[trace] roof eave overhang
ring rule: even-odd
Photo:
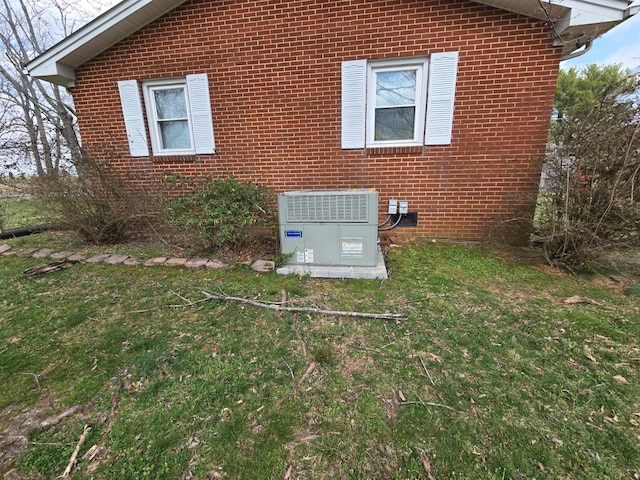
[[[550,24],[554,45],[562,48],[562,55],[565,56],[591,42],[596,38],[638,12],[638,7],[631,7],[632,0],[564,0],[560,2],[548,0],[537,1],[527,0],[473,0],[480,3],[534,18]]]
[[[75,69],[148,24],[185,2],[187,0],[124,0],[66,38],[26,64],[25,69],[32,77],[39,78],[50,82],[68,87],[74,86],[75,78]]]
[[[25,69],[31,76],[69,87],[75,85],[75,69],[138,30],[185,2],[187,0],[124,0],[112,8],[26,64]],[[562,48],[563,56],[569,54],[638,12],[639,7],[630,7],[631,1],[625,0],[563,0],[561,4],[546,0],[539,1],[527,0],[474,0],[476,2],[551,23],[554,44]]]

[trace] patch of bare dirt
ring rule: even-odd
[[[33,480],[41,477],[25,476],[14,468],[16,459],[30,447],[29,438],[32,433],[39,429],[46,429],[54,427],[73,418],[74,422],[79,418],[89,422],[95,413],[90,406],[78,405],[72,406],[61,412],[56,412],[54,401],[50,399],[44,399],[39,405],[29,408],[19,404],[9,406],[0,412],[0,480]],[[101,437],[107,434],[115,417],[121,390],[123,386],[121,379],[114,379],[106,384],[102,392],[111,391],[112,400],[110,412],[94,420],[101,425]],[[108,458],[109,450],[98,444],[91,447],[80,459],[83,464],[84,471],[89,474],[96,470],[98,466]]]
[[[10,405],[0,412],[0,478],[15,480],[26,478],[13,469],[15,460],[29,447],[29,435],[38,428],[46,428],[58,424],[67,417],[80,411],[80,407],[76,406],[56,415],[50,415],[54,408],[50,403],[26,409],[23,405]]]

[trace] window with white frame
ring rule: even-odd
[[[194,153],[192,127],[188,112],[189,108],[186,84],[186,80],[181,80],[144,82],[143,89],[153,150],[155,154],[175,154]]]
[[[426,97],[426,80],[427,60],[425,58],[375,62],[368,63],[367,110],[367,122],[366,126],[367,136],[366,146],[409,145],[419,145],[423,143],[422,134],[424,130]]]
[[[451,143],[458,58],[458,52],[435,53],[427,57],[411,57],[372,61],[362,60],[346,61],[342,63],[342,149],[349,149],[427,145],[446,145]]]
[[[118,82],[122,108],[131,156],[148,156],[149,152],[144,112],[146,112],[146,124],[149,130],[153,155],[182,155],[216,153],[207,74],[193,74],[182,78],[162,79],[142,82],[142,89],[145,107],[143,110],[138,80],[127,80]]]

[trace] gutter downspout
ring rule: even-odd
[[[590,40],[585,44],[583,49],[575,51],[567,55],[562,57],[561,60],[562,61],[573,59],[581,56],[585,54],[590,51],[593,45],[593,40]]]

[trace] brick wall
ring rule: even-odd
[[[410,210],[419,212],[419,227],[401,229],[405,235],[479,239],[493,231],[496,223],[524,214],[529,215],[538,183],[557,75],[560,52],[552,47],[549,28],[534,20],[464,0],[332,0],[255,0],[217,1],[191,0],[124,40],[77,70],[77,81],[73,93],[85,147],[92,152],[110,155],[118,167],[142,179],[169,171],[190,175],[233,175],[265,184],[277,190],[374,187],[380,191],[381,219],[389,197],[410,201]],[[340,149],[340,67],[342,60],[373,59],[427,54],[455,50],[460,52],[452,145],[351,151]],[[130,158],[117,88],[117,80],[145,80],[206,72],[209,76],[217,154],[188,157]],[[515,240],[518,236],[511,226],[505,230]]]

